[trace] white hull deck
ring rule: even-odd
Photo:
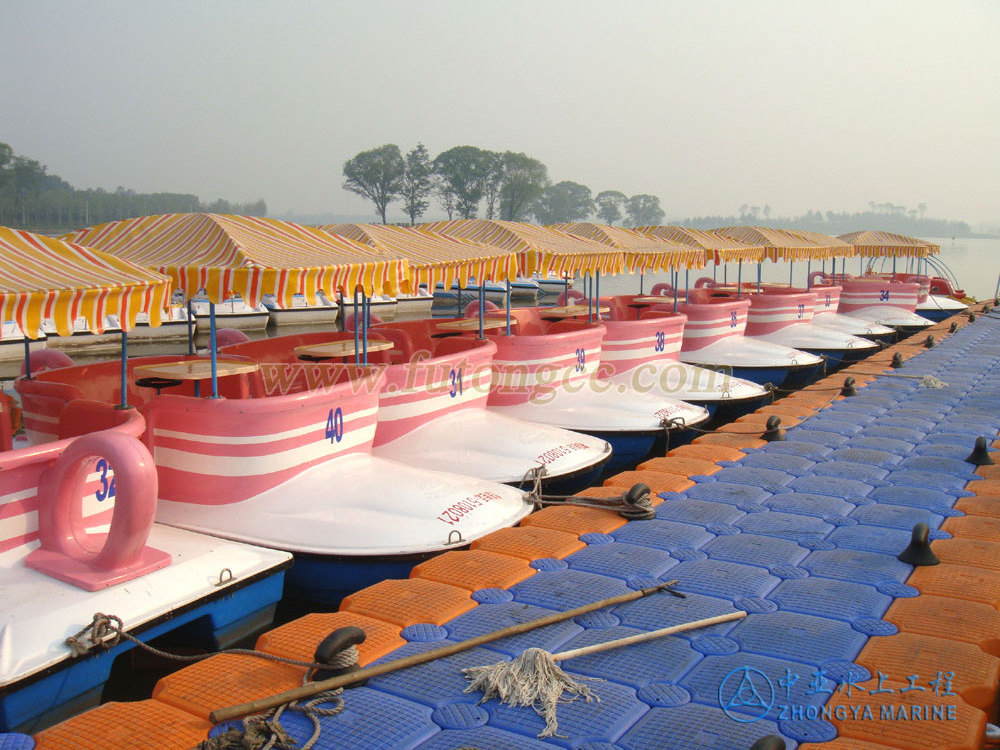
[[[679,361],[659,360],[644,364],[609,378],[612,382],[625,384],[630,389],[639,393],[647,393],[692,402],[721,402],[763,398],[768,391],[759,384],[714,370]]]
[[[239,587],[247,579],[285,566],[290,559],[288,553],[241,544],[154,524],[147,542],[149,546],[170,553],[172,560],[170,565],[126,582],[96,591],[87,591],[25,566],[23,560],[37,543],[16,548],[0,555],[0,588],[3,592],[3,607],[0,616],[0,688],[11,686],[33,675],[74,658],[64,640],[91,622],[94,614],[99,612],[113,614],[121,618],[125,629],[131,631],[209,598]],[[216,585],[224,568],[232,571],[232,581]]]
[[[244,501],[219,505],[205,505],[159,500],[156,520],[169,525],[257,545],[306,554],[370,559],[444,551],[454,544],[455,535],[467,543],[493,531],[515,524],[532,510],[519,490],[504,485],[447,473],[422,470],[357,452],[309,468],[283,483]]]
[[[817,327],[851,335],[864,337],[869,336],[888,336],[894,334],[894,329],[861,318],[840,313],[824,312],[813,316],[812,324]]]
[[[680,360],[693,364],[725,367],[723,366],[754,368],[761,368],[815,365],[822,361],[821,357],[789,347],[743,336],[730,336],[701,348],[680,353]]]
[[[373,455],[426,469],[457,472],[501,483],[522,481],[532,465],[545,465],[547,476],[555,478],[575,474],[602,462],[610,456],[610,446],[604,441],[591,436],[510,418],[486,409],[468,408],[452,412],[431,421],[403,436],[373,449]]]

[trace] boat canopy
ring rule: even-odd
[[[706,260],[706,253],[701,249],[664,238],[642,233],[632,229],[588,222],[554,224],[551,228],[598,242],[623,251],[629,273],[638,272],[642,273],[674,270],[682,267],[687,269],[704,267]]]
[[[369,246],[331,235],[318,229],[272,219],[253,217],[195,213],[147,216],[106,223],[64,236],[66,240],[87,244],[170,276],[175,286],[190,298],[204,289],[210,301],[217,303],[238,293],[248,305],[255,306],[264,294],[274,294],[282,306],[290,306],[294,295],[300,293],[313,305],[318,290],[333,298],[338,290],[349,294],[359,287],[367,294],[395,294],[406,285],[408,270],[406,259],[377,256]]]
[[[857,255],[876,257],[900,257],[923,258],[940,253],[940,246],[932,243],[908,236],[882,231],[867,230],[840,235],[838,239],[853,245]]]
[[[758,263],[767,258],[766,250],[763,246],[745,242],[720,234],[718,230],[705,230],[685,228],[676,226],[644,226],[636,228],[636,231],[650,236],[700,249],[706,253],[706,259],[718,265],[724,263],[744,261]]]
[[[722,228],[714,231],[722,235],[745,243],[763,247],[768,259],[775,261],[821,260],[838,257],[852,257],[855,251],[849,245],[833,237],[814,232],[797,231],[757,226],[738,226]]]
[[[407,258],[411,272],[410,291],[415,294],[420,284],[432,291],[439,282],[447,289],[456,281],[464,289],[471,280],[513,281],[518,276],[518,257],[513,251],[435,232],[391,225],[359,224],[333,224],[319,227],[325,231],[368,245],[380,252],[395,257]]]
[[[3,320],[14,320],[28,338],[39,338],[43,319],[52,319],[60,336],[69,336],[74,332],[74,320],[83,317],[92,332],[103,333],[105,315],[117,315],[123,330],[132,330],[138,313],[147,312],[151,326],[159,326],[170,297],[170,278],[104,252],[63,240],[0,226],[0,302]]]
[[[479,219],[448,220],[421,225],[421,231],[430,231],[483,243],[517,253],[520,275],[528,276],[534,273],[565,275],[589,273],[620,274],[626,271],[625,254],[615,248],[559,230],[521,222]]]

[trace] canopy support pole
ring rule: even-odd
[[[210,350],[212,399],[219,399],[218,388],[217,355],[217,335],[215,306],[214,302],[209,301],[210,321],[210,339],[209,344]]]
[[[644,274],[640,272],[640,279],[639,292],[641,296],[644,292],[643,288],[644,284]]]
[[[585,278],[585,292],[587,296],[588,304],[588,318],[589,322],[593,322],[593,273],[591,270]]]
[[[484,284],[481,282],[479,290],[478,321],[479,322],[478,329],[478,339],[484,339],[484,313],[486,293]]]
[[[896,271],[896,256],[893,256],[892,261],[892,272],[895,277]]]
[[[126,409],[130,408],[127,401],[127,332],[123,329],[121,335],[121,370],[120,374],[121,382],[121,390],[120,403],[117,408],[120,409]]]
[[[762,263],[758,262],[757,267],[757,292],[760,293],[761,291],[761,281],[762,267]]]
[[[737,288],[737,299],[741,299],[742,287],[742,258],[738,262]]]
[[[806,288],[808,291],[811,287],[811,259],[807,259],[807,284]]]
[[[188,349],[188,354],[192,356],[196,354],[194,341],[195,333],[195,319],[192,300],[188,298],[187,303],[187,327]]]
[[[30,360],[30,345],[32,340],[24,333],[24,351],[25,373],[24,379],[28,380],[32,380],[32,374]]]
[[[595,276],[595,303],[594,307],[598,321],[600,318],[600,271],[598,270]],[[593,318],[591,318],[590,322],[594,322]]]
[[[685,304],[689,304],[690,285],[689,276],[690,271],[687,268],[685,271]]]
[[[359,333],[360,322],[358,306],[358,287],[356,286],[354,290],[353,303],[354,328],[355,358],[355,364],[359,365],[361,361],[360,356],[360,342]]]
[[[367,340],[370,310],[370,301],[368,296],[362,288],[361,296],[362,306],[362,330],[361,334],[362,342],[362,364],[368,366],[368,338]]]
[[[671,276],[672,280],[672,284],[674,292],[674,303],[673,310],[675,313],[678,311],[679,291],[679,283],[678,274],[676,269],[672,269]]]
[[[794,261],[789,261],[789,287],[793,287],[793,277]]]
[[[506,282],[506,303],[505,307],[506,315],[506,335],[511,336],[511,286],[509,277]]]

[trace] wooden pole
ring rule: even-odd
[[[311,683],[268,697],[212,711],[209,718],[212,723],[218,723],[250,714],[263,712],[293,701],[374,677],[449,656],[508,636],[518,634],[559,622],[605,607],[639,599],[667,589],[679,581],[672,580],[655,586],[609,598],[527,622],[514,625],[460,642],[448,645],[321,681]]]

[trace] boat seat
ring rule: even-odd
[[[554,334],[566,332],[573,332],[585,329],[590,328],[594,325],[585,319],[565,319],[552,323],[546,331],[547,334]]]
[[[69,401],[59,414],[58,439],[76,437],[100,430],[109,429],[124,423],[131,418],[131,409],[122,409],[111,403],[80,399]]]
[[[478,347],[478,339],[471,339],[464,337],[451,337],[437,340],[433,356],[438,357],[469,351]]]

